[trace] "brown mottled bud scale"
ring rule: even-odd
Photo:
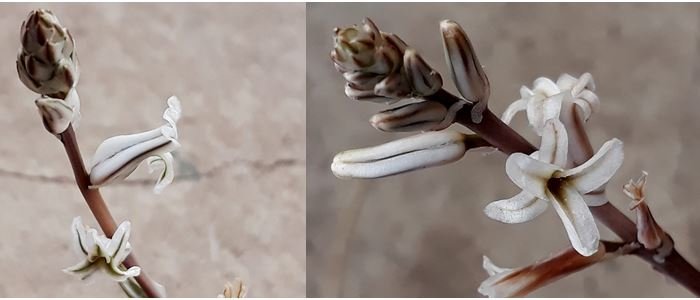
[[[61,99],[65,98],[71,88],[75,86],[79,78],[79,70],[77,58],[75,51],[75,42],[69,31],[61,25],[56,16],[49,10],[40,9],[31,12],[22,25],[20,39],[21,45],[17,59],[17,70],[21,81],[30,89],[39,94]]]

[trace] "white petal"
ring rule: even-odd
[[[177,131],[176,124],[179,120],[181,116],[182,112],[181,104],[179,100],[176,96],[171,96],[167,101],[168,107],[165,111],[163,115],[163,119],[166,120],[174,132],[174,134],[169,136],[177,140]]]
[[[107,258],[107,262],[110,262],[110,260],[117,252],[121,245],[121,244],[125,237],[128,239],[129,232],[130,228],[130,224],[128,221],[119,225],[113,234],[111,239],[105,237],[106,242],[102,249],[103,253],[102,254]]]
[[[589,73],[584,73],[578,80],[574,86],[571,89],[573,95],[577,95],[579,94],[586,89],[591,91],[595,91],[595,83],[594,83],[592,75]]]
[[[87,241],[87,235],[86,230],[83,224],[80,216],[74,218],[71,226],[73,234],[74,240],[75,249],[77,250],[79,254],[85,255],[89,254],[87,249],[90,249],[89,245]]]
[[[114,266],[119,266],[123,261],[129,253],[131,248],[128,241],[130,236],[131,225],[129,221],[125,221],[120,224],[112,237],[108,247],[104,253],[112,259],[107,261]]]
[[[585,194],[595,190],[607,183],[621,166],[624,158],[623,143],[617,139],[612,139],[604,144],[594,156],[586,162],[575,168],[561,172],[555,177],[563,178],[574,186],[581,194]]]
[[[566,130],[563,124],[557,119],[551,119],[546,122],[543,132],[538,157],[539,160],[562,167],[565,167],[567,162],[568,148],[568,138]]]
[[[592,207],[604,205],[609,202],[605,194],[604,190],[600,191],[595,191],[589,194],[586,194],[582,195],[585,202],[589,207],[594,206]]]
[[[547,199],[545,192],[547,186],[547,181],[551,178],[553,174],[561,169],[557,166],[540,161],[522,153],[514,153],[509,156],[506,162],[506,171],[511,180],[520,188],[534,196],[541,199]]]
[[[565,98],[568,93],[560,93],[550,97],[545,98],[540,95],[536,95],[529,100],[527,110],[528,121],[538,135],[541,135],[545,122],[550,119],[558,119],[560,114],[563,99]]]
[[[594,219],[588,207],[579,193],[573,186],[569,186],[566,182],[563,182],[552,190],[547,190],[550,202],[552,203],[564,226],[573,247],[577,252],[584,256],[590,256],[597,252],[600,235]]]
[[[576,83],[579,82],[577,78],[571,75],[565,73],[565,74],[560,75],[556,83],[560,90],[571,90]]]
[[[67,268],[63,269],[63,272],[69,274],[77,276],[82,280],[89,278],[94,272],[100,269],[100,265],[86,260],[84,260],[74,265]]]
[[[494,264],[490,258],[484,255],[483,258],[482,268],[491,276],[502,273],[511,271],[514,269],[498,267]]]
[[[508,106],[506,110],[502,113],[501,119],[504,123],[509,124],[510,124],[513,118],[518,112],[526,110],[528,101],[524,99],[518,99]]]
[[[165,153],[161,155],[149,157],[147,160],[147,163],[149,167],[149,172],[151,173],[158,169],[162,170],[154,188],[154,192],[157,194],[161,193],[164,188],[169,185],[173,181],[175,172],[173,163],[174,159],[171,153]]]
[[[526,222],[535,218],[545,211],[548,205],[546,201],[537,198],[524,191],[523,191],[511,198],[492,202],[488,204],[484,210],[485,214],[490,218],[500,222],[512,224]]]
[[[79,96],[75,87],[72,87],[69,91],[65,98],[65,102],[72,107],[73,113],[71,123],[76,130],[79,126],[81,118],[81,112],[80,114],[81,105]]]
[[[538,77],[533,83],[533,92],[536,94],[541,94],[547,96],[545,97],[550,97],[554,95],[559,94],[561,91],[557,85],[551,79],[543,77]]]
[[[582,110],[584,114],[584,120],[588,120],[592,114],[599,110],[600,104],[599,98],[596,94],[589,90],[585,90],[575,97],[574,103],[579,106]]]

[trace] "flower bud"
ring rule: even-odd
[[[447,114],[447,109],[441,104],[434,101],[421,101],[386,110],[372,116],[370,122],[373,127],[381,131],[392,132],[406,132],[425,131],[433,129],[443,121]]]
[[[79,78],[79,70],[74,41],[68,30],[62,26],[56,16],[49,10],[40,9],[31,12],[22,25],[21,32],[21,45],[17,59],[17,70],[21,81],[30,89],[39,94],[61,99],[65,98],[71,88],[75,86]]]
[[[331,166],[333,173],[340,178],[379,178],[425,168],[447,164],[459,160],[470,147],[484,146],[479,137],[468,135],[453,131],[433,131],[415,135],[373,147],[345,151],[336,155]]]
[[[442,86],[442,79],[439,73],[434,70],[418,55],[414,49],[407,49],[404,54],[404,67],[414,92],[421,95],[430,95],[436,93]]]
[[[73,115],[73,111],[72,107],[62,100],[43,96],[35,100],[35,104],[36,104],[42,117],[43,123],[47,131],[55,135],[63,133],[69,126]]]
[[[335,46],[331,54],[333,60],[343,71],[357,71],[368,72],[378,74],[388,74],[400,66],[400,60],[401,54],[398,49],[390,46],[386,47],[381,33],[374,23],[370,19],[366,18],[361,26],[355,25],[351,27],[341,29],[337,28],[334,30],[335,34],[334,40]]]
[[[463,29],[456,22],[449,20],[444,20],[440,24],[447,63],[450,68],[450,72],[458,90],[463,97],[475,104],[472,109],[472,121],[476,123],[480,123],[482,118],[482,114],[487,108],[487,104],[490,94],[490,86],[488,78],[477,58],[475,51]]]

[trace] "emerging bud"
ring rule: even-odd
[[[224,290],[222,294],[218,295],[218,298],[245,298],[247,294],[247,287],[240,278],[236,278],[231,282],[227,282],[225,285]]]
[[[100,269],[104,270],[106,274],[116,281],[123,282],[132,277],[140,276],[140,268],[136,266],[123,270],[121,265],[131,251],[131,246],[128,241],[130,234],[130,222],[126,221],[120,224],[111,239],[98,233],[96,229],[87,227],[83,225],[80,217],[75,217],[72,224],[72,229],[77,250],[79,254],[84,256],[84,260],[74,266],[64,269],[64,272],[78,276],[82,279],[86,279],[96,271]]]
[[[638,241],[647,249],[652,250],[656,250],[657,254],[653,257],[656,261],[662,263],[673,249],[673,242],[655,220],[646,201],[645,187],[647,180],[648,173],[644,170],[642,176],[635,181],[631,180],[624,186],[623,190],[626,195],[633,200],[630,206],[630,210],[635,210],[636,214],[637,236]]]
[[[35,100],[35,104],[36,104],[42,117],[43,123],[47,131],[55,135],[63,133],[69,127],[73,114],[73,109],[63,100],[43,96]]]
[[[64,99],[70,90],[77,84],[79,77],[79,70],[77,57],[75,51],[75,43],[69,31],[61,25],[56,16],[49,10],[40,9],[31,12],[28,17],[23,23],[21,29],[21,45],[17,59],[17,70],[21,81],[30,89],[39,94],[49,96],[53,98]]]
[[[368,100],[378,102],[392,102],[402,98],[428,95],[436,92],[443,85],[439,74],[433,70],[413,51],[407,50],[407,45],[394,34],[381,32],[371,20],[366,18],[361,26],[355,25],[349,28],[335,29],[334,48],[331,52],[331,57],[337,70],[342,73],[347,82],[345,92],[348,97],[358,100]],[[403,52],[409,52],[407,57]]]
[[[435,166],[444,165],[458,160],[463,157],[468,149],[489,145],[476,135],[468,135],[453,131],[439,131],[437,132],[426,132],[373,147],[345,151],[336,155],[331,166],[333,173],[340,178],[379,178]]]
[[[65,131],[72,122],[74,127],[77,127],[80,119],[80,100],[74,87],[68,93],[65,99],[59,99],[53,98],[43,95],[35,101],[45,127],[49,132],[55,135],[59,135]]]
[[[174,179],[173,156],[169,153],[179,148],[176,124],[181,115],[181,108],[179,100],[173,96],[168,99],[168,107],[163,116],[167,124],[153,130],[137,134],[118,136],[107,139],[98,147],[93,157],[92,165],[90,169],[90,188],[97,188],[117,180],[125,179],[135,170],[142,161],[148,159],[148,163],[151,168],[161,166],[163,170],[154,189],[157,194]]]
[[[472,110],[472,121],[476,123],[480,123],[482,119],[482,114],[487,108],[487,104],[490,94],[490,84],[488,78],[485,73],[467,36],[459,24],[450,20],[443,20],[440,25],[447,63],[450,67],[450,72],[458,90],[463,97],[475,104]]]
[[[483,268],[486,270],[490,277],[481,283],[478,289],[479,293],[492,298],[523,297],[536,290],[565,276],[572,274],[601,261],[623,253],[611,250],[606,253],[606,248],[601,242],[597,250],[593,256],[583,256],[576,252],[572,247],[545,260],[526,267],[515,269],[503,268],[495,266],[488,257],[483,256]]]

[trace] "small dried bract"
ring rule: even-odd
[[[245,298],[247,294],[247,287],[240,278],[236,278],[231,282],[226,283],[222,294],[220,294],[216,297],[221,298]]]

